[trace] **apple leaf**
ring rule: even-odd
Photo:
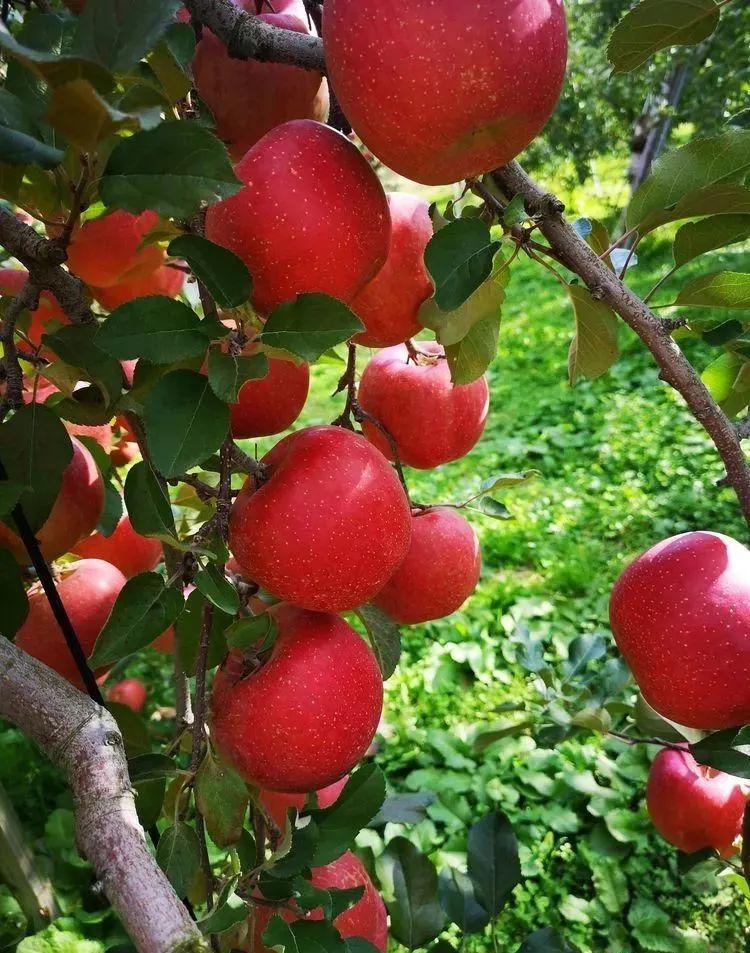
[[[114,310],[104,322],[96,335],[96,344],[104,351],[119,361],[143,358],[154,364],[168,364],[204,354],[208,348],[209,341],[198,315],[188,306],[182,302],[163,296],[156,295],[136,299],[121,305]]]
[[[78,18],[74,46],[75,52],[87,59],[98,63],[116,73],[125,72],[135,65],[160,39],[174,19],[174,15],[181,5],[180,0],[164,0],[156,4],[151,0],[97,0],[85,5]]]
[[[184,608],[184,601],[181,593],[172,586],[167,586],[160,575],[152,572],[140,574],[127,581],[117,598],[109,617],[97,639],[90,660],[91,667],[96,668],[111,664],[148,645],[174,623]]]
[[[55,88],[52,92],[46,117],[49,122],[63,137],[83,151],[94,152],[100,142],[123,129],[136,130],[148,127],[159,114],[159,107],[152,107],[140,113],[121,112],[106,101],[86,79],[76,79]]]
[[[194,580],[196,588],[217,607],[230,615],[234,615],[238,613],[240,606],[239,596],[235,588],[218,569],[216,565],[209,562],[204,569],[197,573]]]
[[[232,252],[200,236],[191,234],[180,236],[172,240],[168,247],[168,254],[173,257],[184,259],[197,277],[206,287],[218,306],[222,308],[233,308],[243,304],[249,300],[252,294],[252,280],[249,272],[243,261]]]
[[[10,552],[0,548],[0,604],[2,608],[2,613],[0,617],[0,635],[12,639],[23,624],[28,614],[29,606],[20,567]]]
[[[186,896],[189,888],[200,868],[201,849],[197,834],[194,829],[181,820],[172,826],[167,828],[161,835],[156,853],[156,860],[169,880],[178,896],[182,898]]]
[[[614,29],[607,48],[607,56],[616,73],[632,72],[660,50],[679,45],[696,45],[712,34],[719,22],[720,9],[714,0],[642,0],[623,17]]]
[[[568,285],[567,287],[575,313],[576,323],[576,332],[570,346],[568,362],[569,378],[572,387],[580,378],[593,380],[605,373],[619,357],[618,330],[617,318],[611,308],[603,302],[593,298],[589,290],[581,285]]]
[[[235,891],[239,878],[235,876],[225,884],[220,893],[214,906],[205,917],[197,921],[197,925],[205,937],[226,932],[233,926],[248,919],[249,913],[248,904]]]
[[[229,403],[237,403],[242,386],[249,380],[261,379],[267,376],[269,371],[268,359],[265,354],[261,353],[254,354],[248,357],[226,354],[219,347],[212,347],[209,353],[208,364],[208,379],[213,391],[219,399]]]
[[[724,271],[701,276],[690,281],[680,290],[675,304],[686,307],[714,307],[747,310],[750,306],[750,273],[740,273]]]
[[[46,169],[52,169],[61,163],[64,157],[63,151],[43,141],[41,132],[29,115],[25,104],[5,88],[0,90],[0,152],[4,162],[16,165],[34,164]]]
[[[750,779],[750,738],[745,738],[736,728],[713,733],[701,740],[690,745],[690,752],[699,764],[727,773],[739,778]]]
[[[557,934],[552,928],[544,928],[534,932],[525,939],[517,953],[579,953],[579,950]]]
[[[455,385],[469,384],[483,376],[496,356],[498,344],[501,317],[499,313],[489,315],[478,321],[458,343],[444,347],[451,374],[451,379]]]
[[[291,836],[288,851],[277,850],[273,864],[268,871],[269,876],[283,880],[299,874],[305,869],[309,869],[312,865],[318,841],[318,832],[316,824],[311,820],[303,827],[291,826]],[[328,898],[322,897],[323,902]]]
[[[231,768],[215,759],[210,750],[203,761],[195,779],[195,795],[197,807],[204,819],[209,834],[214,843],[221,847],[227,847],[237,842],[242,834],[243,822],[249,801],[249,793],[247,787],[240,777]]]
[[[442,311],[453,311],[460,307],[485,281],[492,273],[495,254],[500,247],[500,242],[492,240],[488,226],[475,217],[451,222],[435,234],[428,244],[424,256],[425,264],[435,287],[435,302]]]
[[[727,214],[709,217],[697,222],[688,223],[679,228],[675,236],[673,247],[675,264],[680,267],[710,251],[745,241],[750,237],[750,215],[735,215]]]
[[[391,931],[393,938],[411,950],[421,948],[437,937],[444,927],[445,916],[438,899],[438,878],[434,863],[405,837],[398,836],[389,842],[384,857],[393,886],[392,898],[387,904],[391,922]]]
[[[440,872],[439,881],[439,896],[441,905],[451,923],[455,923],[464,934],[469,934],[482,932],[492,919],[476,899],[473,886],[469,877],[460,870],[453,868],[445,868]]]
[[[380,668],[383,680],[387,680],[395,671],[399,661],[401,652],[401,637],[397,625],[383,612],[374,605],[367,604],[359,607],[356,613],[366,628],[372,648]]]
[[[269,949],[283,948],[286,953],[347,953],[346,944],[335,927],[324,921],[297,920],[287,924],[279,915],[274,915],[270,920],[262,936],[264,946]]]
[[[178,769],[177,765],[173,759],[163,754],[149,752],[131,758],[128,762],[128,772],[131,781],[138,782],[162,779],[176,773]]]
[[[203,609],[209,600],[196,588],[185,601],[185,608],[175,624],[176,640],[183,668],[189,677],[194,676],[197,655],[203,620]],[[215,668],[227,654],[227,645],[224,633],[232,621],[233,617],[214,607],[207,659],[207,669]]]
[[[261,335],[262,342],[269,347],[286,351],[312,364],[329,350],[363,329],[361,321],[343,302],[324,294],[314,293],[299,295],[296,300],[284,303],[272,312]]]
[[[153,536],[173,545],[176,543],[176,530],[168,493],[162,486],[147,461],[139,461],[128,472],[125,483],[124,492],[125,503],[131,523],[136,532],[145,536]]]
[[[314,857],[314,867],[329,863],[345,852],[356,835],[375,816],[385,800],[385,779],[380,769],[375,764],[366,764],[353,772],[335,803],[326,809],[311,811],[311,817],[318,829],[318,841]]]
[[[54,88],[79,78],[86,79],[101,93],[113,89],[114,80],[110,72],[99,64],[83,57],[64,55],[58,53],[45,51],[26,46],[5,30],[0,32],[0,48],[8,58],[16,60],[30,71],[43,79],[50,87]]]
[[[468,874],[474,887],[477,900],[493,919],[501,912],[515,886],[522,880],[517,841],[507,817],[501,811],[493,811],[471,827],[468,840]]]

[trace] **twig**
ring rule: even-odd
[[[390,431],[376,418],[367,412],[363,410],[359,403],[355,401],[352,413],[354,418],[357,423],[361,423],[365,422],[369,423],[381,432],[388,442],[393,459],[393,463],[410,507],[411,507],[411,499],[407,483],[405,477],[396,440]]]
[[[642,744],[659,746],[669,750],[685,752],[685,747],[656,738],[651,738],[635,737],[615,731],[610,730],[606,732],[607,735],[630,745]]]
[[[189,474],[179,474],[178,476],[171,478],[167,481],[170,485],[175,486],[181,482],[195,489],[198,496],[202,501],[218,497],[219,493],[218,489],[209,485],[196,476]]]
[[[189,770],[193,775],[197,771],[203,756],[203,745],[205,729],[206,699],[206,668],[213,618],[213,604],[208,599],[203,607],[202,618],[202,626],[200,636],[196,663],[194,713],[192,744]]]
[[[23,312],[37,307],[40,290],[35,281],[29,277],[20,292],[10,303],[0,325],[0,343],[3,349],[2,364],[6,382],[5,392],[0,403],[0,424],[11,410],[23,405],[23,375],[19,362],[20,357],[15,341],[16,322]]]
[[[356,403],[356,359],[357,349],[354,343],[348,342],[348,354],[346,370],[339,380],[335,393],[336,394],[346,391],[346,399],[345,406],[340,416],[333,421],[334,425],[354,430],[351,420],[353,410]]]

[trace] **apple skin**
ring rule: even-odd
[[[242,439],[273,435],[284,431],[296,421],[303,408],[308,396],[310,376],[309,367],[306,363],[296,364],[292,361],[268,357],[269,372],[264,378],[247,381],[240,390],[237,403],[230,405],[231,434],[236,439]],[[254,352],[254,344],[243,349],[243,354],[248,355]]]
[[[282,439],[263,459],[269,477],[257,491],[253,478],[249,478],[233,505],[229,526],[229,547],[245,575],[278,598],[310,610],[332,612],[351,609],[370,601],[382,588],[406,556],[411,534],[411,517],[406,497],[393,469],[361,436],[339,427],[322,426],[303,429]]]
[[[91,453],[76,439],[72,437],[73,455],[63,474],[60,490],[46,521],[36,535],[43,555],[47,561],[51,561],[70,551],[81,540],[93,532],[102,514],[104,503],[104,485]],[[4,524],[0,524],[0,548],[8,549],[19,563],[26,565],[31,561],[19,536]]]
[[[73,547],[73,552],[80,557],[102,559],[114,565],[129,579],[138,574],[153,571],[162,559],[162,547],[157,539],[142,536],[134,530],[127,514],[123,514],[111,535],[107,537],[97,532],[82,540]]]
[[[90,657],[96,640],[107,619],[120,591],[125,584],[125,578],[115,566],[98,559],[86,559],[77,562],[66,568],[57,586],[61,599],[86,656]],[[29,615],[16,636],[16,645],[54,670],[83,691],[84,686],[40,583],[35,585],[28,590]],[[94,671],[99,676],[106,672],[107,668]]]
[[[699,765],[687,750],[662,749],[653,762],[650,770],[646,794],[648,812],[656,829],[665,839],[683,852],[690,853],[709,847],[716,849],[723,857],[729,856],[734,852],[732,843],[742,830],[742,821],[746,800],[740,779]]]
[[[610,621],[614,637],[647,702],[661,715],[686,727],[714,731],[750,723],[750,551],[734,539],[718,533],[697,531],[676,535],[657,544],[634,560],[618,578],[610,598]]]
[[[362,375],[359,391],[359,403],[365,411],[383,424],[395,439],[402,463],[417,469],[431,469],[463,457],[476,445],[485,427],[489,406],[489,389],[484,377],[467,385],[454,386],[450,378],[450,372],[442,346],[434,342],[420,342],[418,348],[433,358],[416,364],[409,360],[406,346],[400,345],[382,350],[370,359]],[[389,441],[376,426],[364,421],[363,433],[387,458],[393,459]]]
[[[126,706],[136,713],[141,712],[147,700],[147,692],[145,686],[140,680],[133,678],[127,678],[117,683],[110,688],[107,695],[109,701],[115,702]]]
[[[267,790],[294,793],[302,793],[326,787],[341,778],[362,758],[374,737],[382,709],[383,693],[382,678],[374,655],[360,636],[339,616],[311,612],[283,604],[271,610],[278,623],[278,633],[269,657],[262,667],[242,678],[245,667],[242,652],[232,651],[215,677],[211,708],[212,738],[221,755],[247,782]]]
[[[411,544],[406,557],[389,581],[372,602],[399,624],[415,624],[446,617],[456,611],[475,590],[481,570],[481,556],[477,536],[470,524],[456,510],[445,507],[436,507],[429,510],[413,510]]]
[[[158,224],[158,217],[153,211],[146,211],[136,216],[121,209],[99,218],[85,222],[75,235],[69,247],[67,264],[71,271],[89,285],[96,288],[109,288],[126,279],[130,280],[140,278],[162,265],[165,258],[163,250],[155,245],[149,245],[139,250],[140,243],[144,236]]]
[[[42,334],[51,329],[47,327],[52,321],[64,325],[69,324],[69,320],[60,306],[55,296],[50,291],[42,291],[39,297],[39,305],[31,314],[31,319],[25,334],[36,347],[41,345]],[[21,292],[28,278],[28,272],[24,269],[5,267],[0,269],[0,295],[16,295]]]
[[[261,801],[270,816],[277,826],[283,831],[288,809],[293,806],[299,814],[304,808],[308,795],[303,793],[286,793],[264,790],[259,792]],[[318,808],[323,810],[335,803],[349,778],[348,774],[335,782],[315,792]]]
[[[384,191],[372,168],[349,140],[331,128],[309,120],[294,120],[274,129],[255,144],[234,169],[244,186],[236,195],[208,207],[205,226],[206,237],[234,252],[244,261],[253,278],[253,305],[263,316],[302,293],[324,293],[349,303],[386,261],[390,239],[390,217]]]
[[[217,135],[224,140],[233,159],[238,160],[272,128],[295,119],[309,119],[325,122],[328,116],[329,104],[328,84],[321,74],[287,65],[231,58],[225,44],[204,26],[192,63],[193,75],[199,96],[208,105],[215,119]],[[296,4],[274,2],[275,13],[263,13],[257,18],[271,26],[306,34],[310,33],[303,4],[300,18]],[[240,0],[239,6],[253,16],[256,11],[256,0]]]
[[[509,162],[536,138],[553,112],[562,88],[567,56],[566,22],[562,0],[474,0],[470,4],[449,0],[381,0],[377,4],[351,0],[326,0],[323,33],[329,78],[345,114],[366,146],[387,166],[407,178],[428,185],[447,184],[485,173]]]
[[[92,288],[92,293],[96,301],[109,311],[113,311],[121,305],[141,297],[157,296],[176,297],[182,290],[185,280],[185,274],[178,269],[166,265],[162,265],[147,274],[132,278],[125,279],[110,287],[104,288]]]
[[[387,193],[392,225],[390,250],[384,266],[356,297],[352,303],[352,308],[367,329],[354,336],[353,341],[364,346],[382,348],[402,343],[422,330],[418,317],[419,307],[433,294],[433,287],[424,265],[424,251],[433,234],[428,204],[420,198],[403,193]]]
[[[343,938],[362,937],[375,946],[381,953],[385,953],[388,943],[387,913],[383,902],[360,859],[351,852],[347,852],[329,864],[312,870],[311,884],[320,889],[348,889],[364,886],[365,890],[359,901],[338,916],[333,922]],[[262,938],[269,921],[276,911],[272,907],[256,905],[253,918],[253,943],[244,948],[255,953],[270,953],[263,943]],[[279,908],[278,912],[288,923],[299,919],[290,911]],[[307,914],[305,919],[318,920],[323,918],[322,910],[316,909]]]

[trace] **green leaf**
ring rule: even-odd
[[[491,518],[501,520],[506,520],[513,519],[513,515],[503,502],[488,496],[482,496],[477,502],[472,504],[469,508]]]
[[[42,78],[53,88],[80,78],[86,79],[98,90],[104,92],[113,88],[114,80],[109,71],[96,63],[81,57],[64,55],[38,50],[20,43],[8,31],[0,31],[0,47],[8,57],[15,59],[33,73]]]
[[[143,754],[150,753],[151,743],[146,725],[142,717],[126,706],[115,702],[107,701],[106,706],[114,718],[122,735],[125,751],[128,758],[133,758]]]
[[[173,759],[165,755],[150,752],[128,759],[128,772],[131,781],[135,782],[159,780],[174,775],[178,770],[177,765]]]
[[[156,859],[179,897],[185,897],[192,882],[199,870],[201,853],[199,841],[195,830],[181,821],[168,828],[162,833],[156,852]]]
[[[440,872],[439,881],[439,896],[441,905],[451,923],[455,923],[464,934],[481,933],[490,921],[490,917],[484,909],[477,901],[474,894],[474,889],[468,876],[455,868],[446,868]]]
[[[145,536],[153,536],[170,543],[176,541],[176,532],[171,505],[167,491],[161,484],[147,461],[139,461],[129,471],[126,478],[124,491],[125,503],[131,523],[136,532]]]
[[[540,471],[536,470],[531,470],[520,473],[503,474],[486,478],[481,484],[479,496],[496,491],[496,490],[519,486],[532,481],[540,477]]]
[[[120,491],[110,479],[105,479],[104,483],[105,497],[103,510],[96,528],[97,532],[106,537],[111,536],[123,514],[123,499]]]
[[[673,253],[676,266],[680,267],[710,251],[745,241],[750,237],[750,215],[734,215],[729,214],[714,216],[683,225],[676,233],[673,246]]]
[[[525,940],[519,949],[517,953],[579,953],[578,949],[570,944],[561,937],[551,928],[545,928],[536,931]]]
[[[714,399],[720,404],[730,396],[738,375],[745,362],[739,354],[731,351],[723,353],[706,367],[701,374],[701,379]]]
[[[248,918],[249,912],[247,903],[234,892],[239,878],[232,878],[223,887],[212,910],[202,919],[197,922],[198,927],[205,936],[215,935],[225,932],[235,925],[242,922]]]
[[[445,918],[438,899],[438,878],[434,865],[419,849],[404,837],[397,837],[389,842],[385,854],[393,883],[393,900],[387,904],[391,922],[391,931],[393,938],[411,950],[424,947],[440,933],[444,926]]]
[[[86,79],[76,79],[55,88],[52,92],[46,117],[50,124],[67,140],[84,152],[95,152],[99,143],[123,129],[137,130],[152,121],[158,113],[155,109],[145,110],[142,114],[122,112],[108,103]]]
[[[607,55],[616,73],[631,72],[660,50],[679,45],[696,45],[712,34],[719,22],[720,8],[713,0],[641,0],[616,26],[608,44]]]
[[[268,871],[270,876],[283,879],[300,874],[303,870],[312,866],[318,839],[318,829],[314,821],[310,821],[303,827],[292,827],[288,850],[284,852],[278,852],[273,859],[273,864]],[[330,901],[328,897],[320,898]]]
[[[45,522],[59,493],[64,472],[72,458],[73,450],[70,438],[57,414],[51,409],[36,402],[22,407],[0,427],[0,460],[5,469],[8,482],[25,487],[20,502],[32,530],[36,532]],[[15,530],[15,526],[11,521],[10,526]]]
[[[215,759],[210,750],[203,761],[195,779],[195,794],[197,807],[203,817],[209,834],[214,843],[221,847],[227,847],[237,842],[242,834],[243,822],[249,801],[249,793],[244,782],[231,768]]]
[[[401,652],[401,637],[397,625],[383,612],[375,606],[367,604],[359,607],[356,613],[366,628],[373,651],[377,659],[383,679],[387,680],[394,672],[398,664]]]
[[[254,354],[248,357],[240,356],[236,357],[225,353],[218,347],[212,347],[209,353],[207,373],[210,385],[214,393],[219,399],[228,403],[236,403],[243,385],[249,380],[260,379],[267,376],[269,369],[268,359],[265,354],[261,353]]]
[[[149,446],[155,467],[166,477],[179,475],[218,451],[229,431],[229,408],[214,395],[205,376],[189,370],[177,370],[164,376],[147,397],[144,408],[144,422]]]
[[[198,235],[184,235],[172,240],[168,248],[168,254],[173,257],[185,259],[196,276],[206,287],[219,308],[233,308],[243,304],[249,300],[252,294],[252,280],[245,263],[232,252]]]
[[[130,301],[116,308],[102,324],[96,336],[96,343],[104,351],[119,360],[131,360],[144,358],[155,364],[168,364],[204,354],[208,347],[208,340],[201,326],[202,322],[196,313],[184,303],[164,296],[151,296]]]
[[[297,920],[287,924],[280,916],[276,915],[271,918],[262,938],[267,949],[284,947],[286,953],[346,953],[346,945],[337,930],[330,924],[322,921]]]
[[[525,208],[523,196],[517,193],[511,200],[505,209],[502,219],[502,224],[507,228],[511,228],[516,225],[518,225],[527,220],[529,216]]]
[[[163,577],[154,572],[139,574],[127,582],[119,594],[108,619],[96,640],[90,663],[94,668],[111,664],[148,645],[174,623],[184,608],[184,601],[180,592],[172,586],[166,586]]]
[[[590,862],[593,870],[593,881],[598,899],[609,913],[614,915],[619,913],[625,906],[629,898],[628,880],[619,860],[611,857],[592,857]]]
[[[502,911],[515,886],[522,880],[517,841],[507,817],[499,811],[494,811],[475,823],[469,831],[468,844],[468,872],[478,901],[493,918]]]
[[[64,151],[49,145],[43,141],[41,132],[29,115],[28,110],[24,103],[5,88],[0,90],[0,153],[4,162],[16,165],[34,164],[46,169],[51,169],[60,164],[64,157]]]
[[[225,635],[228,647],[234,649],[246,650],[258,644],[260,650],[266,650],[273,642],[278,632],[278,624],[275,618],[265,611],[258,616],[240,619],[235,622],[226,630]]]
[[[699,764],[719,770],[743,779],[750,779],[750,745],[734,728],[713,733],[696,743],[690,744],[690,752]]]
[[[375,828],[381,827],[388,823],[416,824],[425,819],[426,815],[426,808],[436,800],[436,796],[432,791],[412,794],[398,794],[387,797],[377,814],[367,826]]]
[[[151,0],[97,0],[86,4],[78,19],[75,41],[75,50],[80,56],[98,63],[115,73],[126,72],[140,60],[162,37],[181,5],[180,0],[165,0],[156,4]]]
[[[483,376],[497,353],[500,325],[500,314],[484,318],[474,325],[468,333],[458,344],[445,346],[445,352],[451,373],[451,378],[454,384],[459,385],[469,384]]]
[[[318,829],[319,838],[313,865],[318,866],[329,863],[344,853],[356,835],[377,813],[385,799],[385,782],[383,774],[375,764],[366,764],[353,772],[335,803],[326,809],[311,812],[311,816]]]
[[[234,174],[225,146],[207,130],[190,121],[168,121],[151,130],[140,132],[120,142],[113,150],[100,183],[101,198],[107,206],[121,207],[135,214],[150,209],[165,217],[187,218],[199,210],[202,202],[214,202],[234,194],[242,187]]]
[[[28,614],[29,606],[20,567],[10,552],[0,548],[0,608],[0,635],[12,639],[23,624]]]
[[[469,218],[451,222],[435,234],[426,247],[424,258],[426,267],[435,288],[435,302],[442,311],[453,311],[461,306],[489,277],[493,269],[493,260],[501,242],[491,240],[489,227],[479,219]]]
[[[261,337],[262,342],[269,347],[286,351],[312,363],[318,360],[326,351],[347,340],[354,334],[364,329],[362,323],[347,305],[327,294],[300,294],[294,301],[285,302],[273,311],[265,325]]]
[[[194,580],[196,588],[218,608],[230,615],[236,615],[239,611],[240,605],[239,596],[235,588],[219,570],[215,564],[208,562],[205,568],[196,575]]]
[[[103,422],[109,422],[112,415],[109,410],[121,395],[123,384],[123,375],[120,363],[111,356],[103,351],[99,345],[97,330],[95,326],[67,325],[50,334],[45,333],[42,337],[43,343],[54,351],[66,364],[80,369],[84,378],[97,388],[104,418]],[[56,407],[59,413],[67,418],[66,410],[75,405],[75,399],[61,401]]]
[[[571,343],[568,361],[569,379],[572,386],[581,378],[593,380],[605,373],[619,357],[618,332],[617,318],[611,308],[603,302],[593,298],[589,290],[581,285],[568,285],[568,290],[574,309],[576,321],[576,333]]]
[[[26,488],[23,484],[13,482],[3,481],[0,484],[0,517],[4,517],[11,513],[11,512],[19,501]]]
[[[194,676],[199,643],[203,620],[203,610],[208,601],[197,588],[187,597],[184,610],[175,624],[176,641],[183,668],[189,677]],[[227,645],[223,634],[233,618],[214,607],[207,660],[207,668],[211,669],[219,664],[227,653]]]
[[[681,289],[675,303],[680,306],[709,307],[716,307],[732,309],[747,309],[750,305],[750,273],[740,273],[724,271],[701,276],[692,280]]]

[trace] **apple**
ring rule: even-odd
[[[252,477],[247,480],[232,508],[229,526],[229,547],[246,577],[280,599],[308,609],[333,612],[354,608],[369,601],[379,592],[403,560],[408,549],[411,531],[410,508],[395,472],[363,437],[340,427],[322,426],[303,429],[280,440],[263,459],[268,477],[258,489]]]
[[[465,456],[477,443],[485,427],[489,406],[489,389],[484,377],[467,385],[453,386],[442,346],[434,342],[421,342],[417,343],[421,355],[417,364],[410,359],[405,344],[384,349],[370,359],[362,375],[358,396],[361,408],[382,424],[395,439],[401,462],[417,469],[431,469]],[[382,431],[373,424],[365,421],[363,427],[364,436],[389,458],[393,458],[390,443]]]
[[[158,217],[153,211],[146,211],[137,216],[122,210],[118,210],[96,219],[86,221],[75,235],[69,247],[67,264],[70,270],[87,284],[98,289],[111,287],[125,280],[139,279],[163,265],[165,252],[155,244],[139,248],[143,237],[157,225]]]
[[[649,774],[646,796],[648,812],[655,827],[666,840],[684,852],[691,853],[709,847],[716,849],[722,857],[734,853],[733,842],[741,833],[746,798],[740,779],[698,764],[688,750],[662,749],[653,761]]]
[[[138,444],[125,416],[120,415],[115,420],[115,441],[110,455],[113,465],[117,467],[125,466],[132,462],[141,454]]]
[[[217,136],[224,140],[232,157],[237,161],[271,129],[289,120],[308,119],[324,122],[328,118],[329,99],[327,82],[320,74],[288,65],[232,58],[223,42],[205,27],[196,48],[192,66],[197,92],[210,109],[216,123]],[[276,11],[261,14],[258,19],[274,27],[306,34],[310,33],[303,5],[275,1],[272,8]],[[238,5],[248,13],[256,15],[256,0],[240,0]]]
[[[261,802],[276,825],[283,831],[289,807],[294,807],[299,814],[304,808],[308,795],[303,793],[286,793],[264,790],[259,792]],[[324,809],[335,803],[349,778],[348,774],[335,782],[315,792],[318,809]]]
[[[367,329],[354,336],[353,341],[364,346],[382,348],[402,343],[422,330],[418,317],[419,307],[433,294],[433,287],[424,265],[424,251],[433,234],[428,204],[420,198],[403,193],[388,193],[388,198],[392,227],[390,250],[384,266],[356,297],[352,303],[352,308]]]
[[[92,288],[92,293],[96,301],[109,311],[113,311],[121,305],[137,298],[152,296],[164,296],[172,298],[179,294],[184,286],[185,274],[180,269],[165,265],[161,265],[152,271],[137,277],[125,279],[110,287],[102,288]]]
[[[236,195],[208,207],[204,232],[207,238],[230,249],[244,261],[253,278],[253,305],[263,316],[302,293],[322,292],[349,303],[382,266],[387,256],[390,238],[390,219],[385,194],[377,176],[353,144],[335,130],[310,120],[295,120],[275,128],[255,144],[234,169],[244,186]]]
[[[343,938],[362,937],[383,953],[385,953],[388,943],[387,913],[383,901],[372,882],[364,866],[357,856],[351,852],[347,852],[329,864],[312,870],[311,885],[316,888],[330,890],[341,890],[364,886],[364,893],[358,901],[332,921]],[[261,939],[272,916],[277,913],[288,922],[303,918],[286,909],[257,904],[254,909],[252,946],[245,947],[255,953],[269,953]],[[305,920],[321,920],[324,912],[319,908],[303,915]]]
[[[96,640],[108,617],[118,595],[127,580],[115,566],[98,559],[84,559],[64,568],[56,584],[62,601],[86,657],[90,657]],[[28,590],[29,613],[15,640],[17,646],[53,669],[82,690],[84,685],[41,585],[37,583]],[[99,669],[94,674],[101,675],[107,669]]]
[[[248,782],[265,790],[301,793],[326,787],[341,778],[363,757],[374,736],[382,710],[383,684],[376,658],[360,636],[339,616],[312,612],[283,604],[270,610],[278,624],[278,633],[268,658],[259,668],[249,666],[240,651],[232,651],[215,677],[212,699],[211,731],[213,740],[222,757]]]
[[[42,334],[52,329],[48,326],[53,322],[64,325],[70,322],[54,295],[48,291],[41,291],[38,307],[31,314],[31,319],[25,333],[28,338],[35,347],[40,346]],[[28,272],[24,269],[5,267],[0,269],[0,295],[18,295],[22,290],[28,278]]]
[[[240,390],[237,403],[230,405],[231,432],[234,439],[241,439],[273,435],[284,431],[297,420],[307,399],[309,388],[309,366],[305,363],[296,364],[290,360],[275,358],[268,356],[269,373],[263,378],[247,381]],[[247,355],[253,353],[255,347],[251,344],[242,351]]]
[[[711,731],[750,723],[750,551],[734,539],[718,533],[697,530],[663,540],[635,559],[619,577],[611,593],[610,620],[614,637],[647,702],[663,716],[683,726]]]
[[[413,510],[411,543],[405,559],[385,586],[372,602],[399,624],[414,624],[442,618],[456,611],[476,588],[481,568],[481,558],[477,536],[470,524],[453,508],[437,507],[428,510]]]
[[[118,703],[126,706],[138,714],[144,707],[147,697],[147,692],[145,686],[139,679],[133,678],[127,678],[117,683],[110,688],[107,695],[109,701]]]
[[[562,0],[476,0],[462,3],[451,0],[381,0],[377,4],[351,0],[326,0],[323,30],[328,75],[345,114],[366,146],[385,164],[403,176],[426,185],[447,184],[488,172],[511,161],[537,137],[556,107],[564,78],[567,54],[566,20]]]
[[[135,531],[128,516],[124,512],[111,535],[107,537],[97,532],[77,543],[72,550],[76,555],[86,558],[104,559],[114,565],[129,579],[138,574],[153,571],[162,559],[162,547],[157,539],[142,536]]]
[[[101,516],[104,504],[104,483],[91,454],[77,439],[72,438],[73,456],[63,474],[60,490],[47,519],[36,535],[43,555],[48,562],[68,552],[82,539],[93,532]],[[0,524],[0,547],[9,550],[20,564],[30,564],[30,559],[22,542],[17,534],[4,524]]]

